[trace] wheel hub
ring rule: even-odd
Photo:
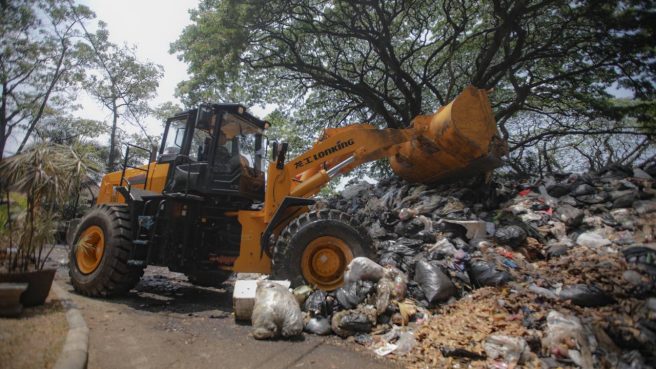
[[[330,236],[323,236],[314,240],[308,244],[303,253],[301,261],[302,273],[307,282],[325,290],[331,290],[343,285],[343,274],[348,264],[353,258],[352,251],[344,241],[336,237]]]
[[[102,230],[99,226],[90,226],[82,232],[76,245],[76,263],[80,272],[84,274],[89,274],[96,270],[103,256],[105,244],[104,234]]]

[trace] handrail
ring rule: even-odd
[[[145,179],[143,185],[143,189],[146,190],[147,188],[148,178],[151,164],[150,162],[147,164],[145,170],[144,168],[128,165],[129,159],[130,147],[147,152],[149,154],[148,158],[152,157],[152,150],[136,145],[129,143],[123,143],[126,147],[123,166],[121,176],[119,183],[119,186],[123,185],[124,180],[127,184],[128,193],[131,189],[131,184],[129,180],[125,178],[125,173],[127,168],[143,171],[145,172]]]

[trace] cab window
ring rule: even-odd
[[[194,161],[207,161],[211,143],[212,137],[209,131],[202,129],[196,128],[194,132],[191,143],[191,146],[189,154],[190,159]]]
[[[241,162],[248,167],[261,170],[261,166],[256,157],[256,142],[262,133],[262,129],[239,118],[231,114],[225,114],[221,129],[221,136],[219,146],[223,146],[226,148],[224,152],[231,156],[239,151]]]
[[[165,155],[175,154],[179,154],[183,145],[186,128],[186,119],[180,119],[178,120],[170,121],[166,139],[164,144],[164,148],[162,152]]]

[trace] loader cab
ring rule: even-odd
[[[266,156],[266,138],[263,132],[269,124],[249,114],[243,106],[236,104],[204,104],[197,108],[176,115],[167,120],[158,162],[169,164],[169,171],[165,188],[165,193],[188,194],[199,196],[213,196],[226,195],[261,201],[264,196],[264,163]]]

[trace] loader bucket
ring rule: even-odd
[[[470,86],[451,102],[432,115],[417,116],[412,122],[412,127],[420,133],[416,138],[401,145],[398,153],[389,158],[392,168],[397,175],[410,182],[427,183],[444,182],[489,171],[501,165],[501,157],[507,153],[507,144],[499,135],[486,91]]]

